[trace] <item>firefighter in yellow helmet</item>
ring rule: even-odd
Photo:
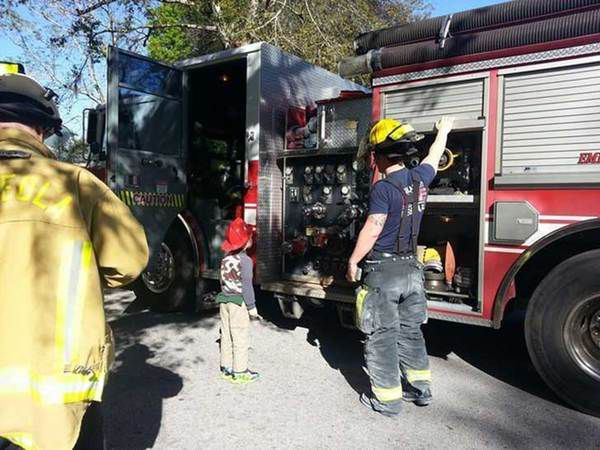
[[[364,286],[357,295],[357,324],[366,335],[365,356],[370,378],[372,395],[361,394],[361,402],[379,413],[391,416],[399,414],[403,399],[424,407],[431,402],[431,376],[427,351],[420,325],[426,320],[426,299],[421,265],[416,259],[417,238],[427,196],[427,188],[433,180],[446,145],[447,137],[453,126],[454,118],[443,117],[437,124],[438,134],[426,157],[420,164],[413,167],[417,153],[414,143],[421,138],[410,125],[384,118],[373,126],[369,139],[377,168],[384,178],[373,185],[369,200],[369,214],[348,264],[347,280],[357,282],[357,264],[366,257]]]
[[[0,448],[13,448],[62,450],[76,448],[103,449],[102,426],[98,410],[112,357],[112,341],[103,310],[102,287],[120,287],[134,280],[147,264],[148,252],[144,231],[127,208],[104,184],[85,169],[54,160],[42,139],[60,130],[61,122],[52,93],[27,76],[0,64],[0,285],[3,293],[0,299]],[[80,428],[90,431],[80,435]]]

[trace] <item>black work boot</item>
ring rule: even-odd
[[[403,392],[403,400],[407,402],[411,402],[418,406],[425,406],[429,405],[432,401],[432,395],[430,389],[426,388],[423,392],[416,389],[412,388]]]
[[[377,408],[374,404],[372,400],[367,394],[363,393],[360,396],[360,402],[364,405],[371,409],[371,410],[380,414],[384,416],[392,418],[397,417],[399,413],[390,412],[386,411],[383,411]]]

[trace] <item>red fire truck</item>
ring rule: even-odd
[[[204,299],[216,279],[223,229],[233,217],[241,216],[256,227],[256,282],[265,291],[273,293],[285,315],[298,318],[309,305],[335,303],[343,322],[351,322],[355,288],[344,281],[344,269],[365,213],[371,179],[370,165],[356,155],[372,121],[386,117],[407,121],[424,134],[423,152],[434,137],[434,122],[445,114],[458,118],[437,178],[432,184],[418,245],[438,252],[443,270],[425,273],[430,318],[498,328],[510,309],[526,310],[525,329],[529,353],[540,375],[561,398],[584,412],[600,415],[600,103],[600,1],[544,1],[517,1],[361,35],[355,42],[357,55],[340,62],[342,75],[372,73],[372,95],[365,89],[263,43],[184,61],[172,68],[113,48],[109,57],[108,105],[90,114],[88,137],[94,149],[107,160],[107,182],[145,223],[154,257],[135,289],[154,309],[174,310]]]
[[[386,117],[408,121],[423,132],[432,132],[433,122],[442,115],[452,115],[459,119],[448,146],[458,157],[455,164],[471,166],[471,178],[480,181],[468,187],[459,177],[432,189],[419,243],[429,244],[444,238],[457,246],[456,264],[469,266],[475,303],[449,304],[440,301],[442,294],[430,306],[431,317],[499,328],[508,308],[521,308],[527,310],[525,328],[529,353],[539,373],[560,397],[584,411],[600,415],[600,128],[600,1],[525,1],[510,2],[361,35],[355,41],[356,56],[342,61],[339,69],[346,75],[372,73],[373,120]]]

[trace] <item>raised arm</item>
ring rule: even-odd
[[[436,138],[433,144],[431,145],[428,156],[422,161],[422,164],[427,164],[433,167],[436,173],[439,165],[440,160],[446,147],[448,134],[450,133],[454,125],[455,118],[445,116],[435,124],[438,131]]]

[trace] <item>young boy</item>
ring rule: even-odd
[[[223,378],[234,383],[243,384],[253,382],[259,378],[259,374],[248,369],[248,340],[249,320],[258,318],[252,281],[253,275],[253,263],[250,257],[246,254],[246,250],[252,246],[252,231],[241,218],[237,218],[228,226],[226,240],[221,247],[226,254],[222,261],[220,270],[221,290],[216,300],[220,305],[221,327],[221,373]]]

